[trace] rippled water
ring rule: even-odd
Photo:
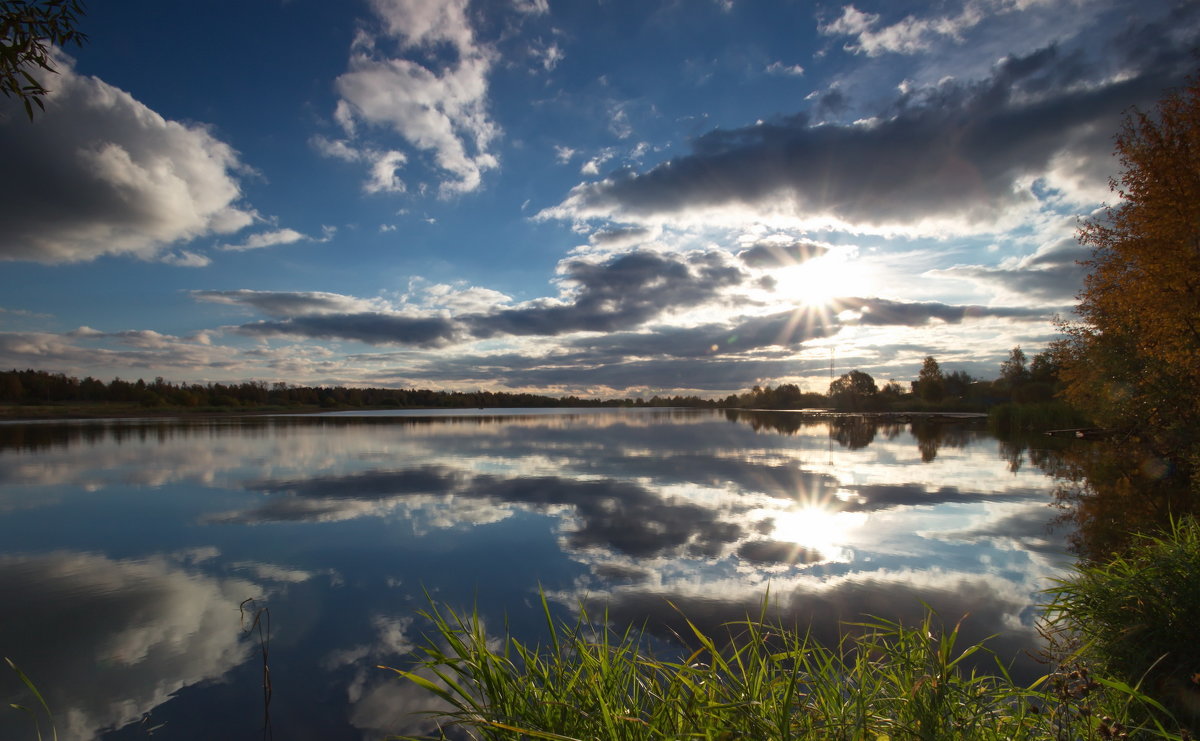
[[[414,730],[412,712],[430,705],[427,696],[376,666],[400,663],[426,627],[416,613],[432,598],[479,611],[487,622],[535,639],[543,622],[536,608],[539,585],[564,615],[583,601],[606,605],[613,621],[632,621],[666,637],[683,613],[706,628],[757,612],[769,587],[772,614],[812,626],[816,636],[835,637],[838,623],[865,614],[916,620],[928,603],[950,622],[970,613],[963,630],[968,641],[994,634],[993,648],[1027,674],[1037,669],[1021,652],[1034,647],[1037,593],[1069,560],[1050,503],[1054,482],[973,423],[882,425],[861,420],[802,422],[798,415],[648,410],[496,412],[0,425],[0,654],[13,658],[38,684],[54,712],[60,738],[255,738],[263,736],[262,658],[256,637],[245,632],[255,609],[269,608],[272,690],[268,732],[281,739],[358,739]],[[6,667],[0,675],[0,738],[33,738],[32,723],[7,702],[32,702]]]

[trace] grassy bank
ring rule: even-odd
[[[1089,427],[1090,423],[1079,411],[1065,402],[1056,400],[1043,402],[1023,403],[1006,402],[992,407],[988,410],[989,427],[994,433],[1003,434],[1026,432],[1043,432],[1049,430]]]
[[[932,617],[913,627],[878,619],[847,626],[840,644],[831,647],[815,642],[803,631],[752,619],[728,625],[726,636],[708,636],[692,625],[687,641],[700,647],[677,661],[654,657],[637,631],[616,632],[581,612],[573,623],[556,624],[544,599],[543,608],[552,638],[547,645],[528,645],[508,636],[489,636],[476,615],[462,615],[436,606],[428,614],[436,629],[417,668],[395,671],[426,689],[441,708],[430,719],[430,738],[458,737],[465,728],[471,737],[486,739],[847,739],[1030,739],[1189,738],[1163,706],[1127,681],[1090,672],[1085,659],[1062,655],[1054,671],[1027,687],[1015,683],[985,644],[959,645],[957,628],[938,629]]]
[[[1065,625],[1080,640],[1083,652],[1095,668],[1128,684],[1137,684],[1190,725],[1193,733],[1200,731],[1200,644],[1196,639],[1196,627],[1200,622],[1200,524],[1192,517],[1172,521],[1164,533],[1136,536],[1128,551],[1103,562],[1078,566],[1073,577],[1060,582],[1051,592],[1054,598],[1047,611],[1051,622]]]

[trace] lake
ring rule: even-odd
[[[1071,562],[1052,502],[1055,482],[1029,461],[1031,453],[993,438],[979,422],[899,424],[853,418],[810,420],[795,414],[647,409],[435,411],[171,420],[167,419],[0,424],[0,654],[13,658],[45,694],[61,739],[211,738],[372,739],[417,728],[413,712],[431,706],[428,696],[377,665],[400,665],[428,628],[418,613],[431,600],[479,612],[487,624],[536,640],[543,625],[538,590],[566,617],[583,602],[665,638],[686,616],[707,629],[760,612],[767,591],[770,616],[805,625],[826,641],[863,614],[916,622],[928,605],[950,624],[965,616],[964,640],[995,635],[990,644],[1022,677],[1036,676],[1038,593]],[[34,739],[33,723],[8,702],[36,705],[15,674],[0,664],[0,739]],[[264,729],[263,647],[272,673],[268,728]]]

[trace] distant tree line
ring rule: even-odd
[[[209,408],[464,408],[499,407],[710,407],[769,409],[832,408],[843,411],[877,411],[891,409],[984,409],[1006,401],[1031,402],[1049,401],[1059,389],[1059,367],[1050,352],[1037,353],[1029,363],[1020,347],[1015,347],[1000,368],[1000,375],[993,381],[977,380],[964,371],[943,372],[934,357],[926,357],[917,379],[906,388],[894,379],[879,387],[873,377],[855,369],[832,381],[827,394],[803,391],[795,384],[759,387],[718,400],[682,395],[604,399],[489,391],[467,392],[423,389],[365,388],[338,386],[304,386],[256,381],[236,383],[171,383],[158,376],[151,382],[114,379],[107,383],[89,376],[82,379],[40,370],[12,370],[0,373],[0,403],[24,405],[111,404],[146,407]]]
[[[159,377],[148,383],[141,379],[130,381],[115,378],[107,383],[89,376],[83,379],[40,370],[15,370],[0,372],[0,403],[28,405],[49,405],[105,403],[146,407],[219,408],[258,408],[271,407],[294,408],[463,408],[496,407],[595,407],[606,406],[713,407],[717,402],[692,396],[610,399],[603,400],[573,396],[556,397],[525,393],[482,391],[466,392],[423,389],[361,388],[338,386],[296,386],[281,382],[269,384],[257,381],[237,383],[170,383]]]
[[[881,387],[871,375],[860,370],[851,370],[831,382],[827,394],[801,391],[795,384],[784,384],[774,388],[755,386],[750,392],[728,396],[720,405],[729,408],[794,409],[810,407],[833,408],[840,411],[929,410],[982,411],[1006,402],[1025,403],[1049,402],[1062,388],[1059,363],[1052,351],[1041,352],[1029,359],[1018,345],[1000,366],[998,377],[992,380],[976,379],[962,369],[945,373],[934,357],[926,356],[916,379],[906,387],[896,380],[890,380]]]

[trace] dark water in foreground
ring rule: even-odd
[[[756,613],[769,585],[774,613],[833,637],[838,622],[867,614],[916,620],[927,602],[951,623],[969,612],[964,631],[968,641],[996,634],[991,646],[1004,657],[1035,647],[1038,590],[1069,561],[1049,503],[1054,482],[975,425],[916,426],[853,422],[800,424],[795,416],[651,410],[556,411],[462,416],[336,416],[0,425],[0,655],[12,657],[47,695],[61,739],[264,738],[259,643],[243,630],[238,605],[248,598],[270,609],[271,734],[278,739],[370,739],[413,729],[410,712],[428,706],[427,696],[375,666],[400,663],[427,627],[416,614],[430,596],[460,607],[476,605],[487,623],[536,639],[543,624],[536,605],[539,584],[564,615],[584,600],[607,604],[612,620],[642,622],[663,635],[678,618],[667,600],[704,627]],[[0,739],[32,739],[33,725],[7,702],[33,703],[12,673],[0,665]]]

